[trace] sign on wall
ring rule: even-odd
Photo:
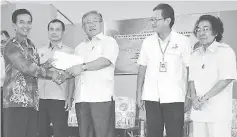
[[[136,63],[139,56],[140,51],[143,40],[147,37],[154,34],[152,27],[149,21],[149,18],[143,18],[139,19],[135,19],[123,20],[109,22],[105,23],[105,35],[111,36],[115,38],[119,46],[120,51],[116,64],[115,74],[137,74],[138,70],[138,66]],[[193,14],[189,15],[182,15],[176,16],[176,20],[173,29],[179,33],[184,35],[190,38],[191,43],[191,47],[195,44],[196,40],[195,36],[193,36],[193,31],[195,23],[197,20],[202,14]],[[217,11],[216,13],[209,13],[215,16],[219,16],[218,15]]]

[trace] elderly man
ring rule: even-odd
[[[76,109],[76,113],[79,125],[80,137],[89,137],[92,126],[96,137],[115,137],[114,129],[115,131],[115,105],[113,100],[114,92],[114,78],[115,62],[116,62],[119,50],[118,45],[115,39],[111,37],[103,35],[103,19],[101,14],[96,11],[91,11],[84,14],[82,18],[82,26],[84,30],[87,35],[87,39],[83,42],[78,45],[75,50],[75,54],[81,57],[84,61],[83,65],[77,65],[67,70],[69,73],[75,76],[81,74],[77,83],[75,94]]]

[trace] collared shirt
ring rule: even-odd
[[[187,82],[187,71],[186,67],[188,67],[191,46],[188,38],[182,35],[177,33],[178,32],[171,31],[170,35],[163,41],[158,37],[157,33],[148,37],[143,41],[141,51],[137,63],[143,66],[147,66],[144,83],[143,87],[142,98],[144,100],[155,101],[159,101],[161,103],[184,102],[185,98]],[[164,57],[165,63],[166,61],[167,71],[165,72],[159,72],[160,62],[162,62],[162,52],[167,47]],[[159,40],[161,45],[162,50],[160,49],[159,44]]]
[[[39,67],[39,57],[35,47],[32,42],[28,39],[24,41],[20,40],[16,38],[12,38],[7,44],[4,51],[5,67],[6,70],[4,83],[3,88],[3,106],[4,108],[13,107],[33,107],[37,109],[38,107],[38,92],[37,77],[45,76],[45,69],[43,73],[43,68]]]
[[[215,41],[206,49],[205,53],[203,47],[198,48],[192,52],[190,62],[190,71],[189,80],[194,82],[195,87],[197,96],[202,96],[211,90],[217,82],[221,80],[232,79],[237,79],[236,64],[236,58],[234,52],[228,44],[220,43]],[[232,116],[232,98],[233,82],[231,82],[224,90],[219,93],[208,100],[207,104],[204,105],[201,111],[197,111],[192,108],[191,111],[191,119],[198,122],[210,122],[223,121],[227,121],[231,120]]]
[[[79,79],[76,86],[75,97],[75,101],[78,102],[100,102],[111,101],[111,97],[114,96],[114,78],[115,62],[116,62],[119,51],[118,45],[115,39],[111,37],[103,35],[104,34],[100,33],[90,41],[88,39],[83,42],[77,46],[75,50],[75,54],[80,56],[86,62],[90,62],[95,60],[101,57],[103,57],[109,60],[112,64],[109,66],[105,68],[99,70],[93,71],[86,71],[82,73],[79,77]]]
[[[67,95],[67,86],[68,82],[65,82],[60,85],[57,84],[51,80],[39,79],[39,97],[42,99],[50,99],[61,100],[65,100]],[[53,47],[52,48],[51,44],[50,44],[39,49],[40,60],[40,64],[41,64],[45,63],[48,59],[52,59],[55,51],[65,52],[66,53],[73,54],[73,49],[69,47],[62,44],[62,42],[60,42],[57,46]],[[50,68],[50,70],[57,70],[54,68]],[[58,69],[57,71],[59,71]]]

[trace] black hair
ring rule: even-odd
[[[194,31],[195,36],[197,36],[196,32],[195,31],[195,30],[198,26],[201,21],[206,21],[210,22],[212,29],[213,36],[214,35],[216,35],[215,38],[217,42],[221,41],[223,37],[224,27],[223,28],[223,23],[219,17],[217,17],[210,15],[203,15],[201,16],[200,16],[198,20],[197,20],[195,24]]]
[[[55,19],[51,20],[48,24],[48,29],[49,31],[49,27],[51,23],[57,23],[55,22],[61,23],[62,29],[64,32],[65,30],[65,25],[61,20],[57,19]]]
[[[153,7],[153,11],[157,10],[161,10],[162,11],[161,14],[162,15],[164,19],[170,18],[171,20],[170,25],[169,23],[170,29],[173,25],[175,20],[174,12],[173,8],[168,4],[162,3],[158,5],[154,8]]]
[[[8,38],[10,38],[10,36],[6,30],[2,30],[1,32],[1,36],[3,34]]]
[[[31,19],[31,23],[33,19],[31,13],[26,9],[18,9],[16,10],[12,13],[12,22],[15,23],[16,23],[17,19],[17,16],[22,14],[26,14],[30,15]]]

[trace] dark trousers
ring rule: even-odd
[[[183,136],[184,116],[184,104],[183,102],[171,103],[167,103],[161,104],[158,102],[149,101],[145,101],[146,112],[147,126],[147,137],[163,137],[164,125],[165,125],[167,137],[181,137]]]
[[[50,124],[52,121],[53,127],[53,133],[54,137],[68,137],[69,135],[68,130],[69,132],[68,121],[67,123],[68,117],[68,111],[65,111],[64,105],[65,107],[65,101],[63,100],[58,100],[44,99],[40,99],[39,102],[39,137],[49,137],[50,135]]]
[[[75,106],[77,118],[79,125],[79,131],[80,137],[115,137],[115,102],[113,101],[108,101],[110,102],[106,102],[90,103],[86,102],[76,103]]]
[[[14,107],[10,108],[4,108],[3,110],[4,128],[4,137],[37,137],[37,111],[33,108]]]

